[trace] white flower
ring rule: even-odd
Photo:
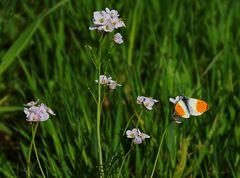
[[[125,25],[124,23],[119,16],[118,12],[115,10],[110,10],[109,8],[105,8],[105,12],[104,10],[100,11],[97,11],[93,13],[93,23],[94,25],[89,27],[89,30],[96,30],[96,29],[100,31],[111,32],[115,29],[123,27],[125,27]]]
[[[138,129],[134,128],[135,129],[129,130],[126,131],[127,137],[128,138],[135,138],[138,134]]]
[[[35,101],[31,101],[26,104],[23,105],[25,106],[29,106],[27,107],[36,106],[34,105],[38,104],[39,100],[38,98],[36,102]]]
[[[110,19],[111,18],[109,14],[105,13],[104,12],[104,11],[101,12],[97,11],[93,13],[94,18],[93,21],[94,25],[103,25],[107,24]]]
[[[158,100],[151,98],[143,96],[138,96],[137,99],[136,103],[141,105],[141,104],[145,106],[148,110],[152,110],[153,109],[153,105],[157,102],[158,102]]]
[[[142,133],[138,128],[138,136],[143,140],[147,138],[150,138],[150,136],[144,133]]]
[[[41,108],[46,111],[50,114],[52,115],[56,115],[51,108],[47,107],[45,104],[41,103],[40,108]]]
[[[107,85],[108,83],[108,78],[104,75],[100,75],[99,78],[99,80],[95,80],[95,82],[97,82],[98,84],[98,82],[103,85]]]
[[[114,30],[114,26],[113,25],[111,22],[109,22],[104,25],[98,27],[99,32],[100,31],[111,32]]]
[[[116,82],[117,81],[112,80],[112,77],[108,77],[104,75],[100,75],[99,80],[94,80],[98,83],[99,81],[100,84],[108,86],[110,89],[116,89],[116,87],[121,86],[121,85]]]
[[[144,139],[149,138],[150,138],[150,136],[146,134],[141,132],[139,129],[135,128],[131,130],[127,130],[126,132],[127,136],[127,138],[129,138],[133,139],[133,143],[136,144],[141,144]]]
[[[111,80],[111,77],[109,77],[109,80],[107,86],[111,89],[116,89],[117,86],[122,86],[115,81]]]
[[[155,103],[159,101],[151,98],[145,98],[144,102],[143,100],[143,104],[148,110],[152,110],[154,108],[152,108]]]
[[[37,104],[39,100],[36,102],[31,102],[25,105],[27,106],[29,106],[27,107],[32,106],[29,108],[25,107],[24,110],[25,115],[26,113],[27,121],[35,122],[48,120],[47,119],[49,118],[49,114],[54,115],[56,114],[49,108],[44,104],[42,103],[38,105]],[[35,104],[31,106],[32,105],[29,104]]]
[[[31,121],[35,122],[40,121],[44,121],[48,119],[49,118],[49,114],[46,111],[46,110],[41,107],[32,106],[32,108],[31,106],[28,110],[28,108],[24,108],[24,113],[26,114],[27,120],[27,121]]]
[[[119,16],[118,12],[115,10],[110,10],[109,8],[105,8],[106,13],[108,13],[112,18],[117,17]]]
[[[33,106],[31,107],[28,109],[29,108],[24,108],[24,113],[26,114],[27,120],[28,121],[40,121],[41,120],[41,116],[40,115],[37,111],[38,111],[39,107]]]
[[[114,36],[114,42],[118,44],[122,44],[123,42],[122,35],[120,33],[116,33]]]
[[[111,18],[111,22],[113,25],[115,29],[116,27],[116,29],[121,27],[118,27],[120,25],[121,26],[121,19],[120,21],[119,17],[113,17],[115,18]]]
[[[125,25],[123,21],[118,17],[115,17],[111,19],[111,22],[116,29],[123,27],[125,27]]]
[[[144,96],[138,96],[137,99],[136,103],[140,105],[142,104],[145,98]]]
[[[133,139],[133,143],[136,144],[141,144],[143,140],[142,141],[141,137],[137,136]]]

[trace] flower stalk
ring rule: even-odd
[[[36,156],[38,165],[40,170],[43,177],[46,178],[46,177],[43,170],[39,159],[37,150],[35,142],[35,140],[33,140],[33,144],[35,155]]]
[[[135,147],[131,147],[124,157],[124,158],[121,164],[118,175],[118,178],[120,178],[121,174],[121,171],[126,159],[133,149]]]
[[[100,46],[98,52],[98,63],[97,67],[99,79],[95,81],[98,83],[98,87],[97,108],[97,137],[98,153],[99,157],[100,177],[104,177],[103,162],[102,154],[101,141],[101,119],[102,105],[102,101],[105,99],[101,97],[102,92],[101,91],[101,85],[105,85],[106,86],[112,90],[121,85],[119,84],[110,77],[106,77],[105,75],[101,75],[101,71],[102,49],[104,42],[103,32],[109,33],[116,29],[123,27],[125,27],[125,25],[121,18],[119,17],[119,13],[115,10],[110,10],[109,8],[105,8],[105,10],[97,11],[93,12],[93,25],[89,27],[89,30],[96,30],[101,33],[100,40]],[[120,34],[116,34],[114,42],[118,44],[124,43],[123,42],[122,37]]]
[[[29,151],[27,159],[27,177],[30,178],[31,176],[31,159],[32,147],[34,147],[35,155],[37,159],[37,162],[43,177],[45,178],[46,177],[43,171],[38,155],[37,149],[35,143],[35,137],[39,123],[40,122],[45,121],[49,119],[49,114],[52,115],[56,115],[52,110],[52,109],[48,107],[44,104],[43,103],[39,103],[39,99],[36,101],[31,101],[24,105],[24,112],[26,115],[27,121],[32,123],[32,139],[30,144]],[[37,124],[34,124],[35,123]]]
[[[98,148],[99,160],[100,172],[100,176],[101,178],[104,177],[104,171],[102,167],[103,165],[102,153],[101,142],[101,129],[100,131],[101,125],[101,111],[102,107],[101,102],[102,104],[101,100],[102,102],[101,93],[101,84],[102,83],[98,82],[98,91],[97,108],[97,142]],[[100,77],[101,73],[101,52],[102,54],[101,50],[102,52],[101,46],[102,48],[102,41],[100,38],[100,47],[98,55],[98,74]]]
[[[33,144],[35,144],[34,142],[36,133],[38,126],[39,122],[38,121],[35,125],[35,129],[34,126],[34,124],[32,124],[32,139],[30,144],[28,156],[27,161],[27,177],[29,178],[31,177],[31,173],[30,168],[31,170],[30,166],[31,162],[31,155]]]

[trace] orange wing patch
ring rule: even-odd
[[[197,100],[196,108],[197,112],[203,113],[204,112],[208,110],[208,103],[206,103],[206,102],[201,100]]]
[[[175,105],[175,110],[179,116],[184,116],[185,114],[185,112],[181,105],[178,103]]]

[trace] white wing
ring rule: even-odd
[[[187,98],[187,105],[189,109],[191,115],[196,116],[198,116],[202,114],[201,112],[197,112],[196,107],[197,107],[197,103],[198,99],[192,98]]]
[[[173,103],[174,104],[176,104],[176,102],[174,98],[169,98],[169,101]]]

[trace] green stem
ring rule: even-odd
[[[124,157],[123,161],[120,167],[119,173],[118,174],[118,178],[120,178],[121,174],[121,171],[126,159],[130,153],[133,149],[135,147],[131,147],[127,153]]]
[[[39,167],[43,177],[46,178],[45,174],[44,173],[39,159],[37,149],[35,143],[35,141],[33,141],[33,144],[35,153]]]
[[[152,178],[154,174],[157,163],[159,157],[162,144],[163,140],[164,137],[168,128],[167,126],[166,129],[165,129],[160,142],[158,149],[157,155],[155,160],[154,165],[150,178]]]
[[[99,161],[100,171],[101,169],[100,173],[100,177],[103,177],[103,171],[101,167],[102,166],[103,166],[102,156],[101,141],[100,129],[101,113],[101,87],[99,83],[98,86],[99,84],[98,89],[98,96],[97,111],[97,141],[98,145],[99,157]]]
[[[30,178],[31,177],[30,166],[31,157],[32,147],[33,146],[36,133],[38,126],[39,123],[37,122],[35,126],[35,129],[34,127],[34,123],[32,126],[32,137],[31,144],[30,144],[28,156],[27,161],[27,177]]]
[[[123,138],[127,130],[130,123],[134,117],[135,115],[136,117],[139,112],[140,114],[138,115],[142,115],[141,114],[143,110],[143,108],[141,108],[141,109],[132,115],[128,121],[127,125],[126,126],[122,135],[122,139]],[[136,122],[138,123],[138,121]],[[137,125],[138,125],[139,124],[137,124]]]
[[[102,155],[101,140],[100,124],[101,120],[101,107],[102,109],[101,104],[101,85],[99,80],[98,82],[98,93],[97,110],[97,140],[99,156],[99,160],[100,174],[100,178],[103,178],[104,176],[104,172],[102,167],[103,165]],[[101,41],[102,41],[100,38],[100,47],[98,57],[98,77],[100,77],[101,73]]]

